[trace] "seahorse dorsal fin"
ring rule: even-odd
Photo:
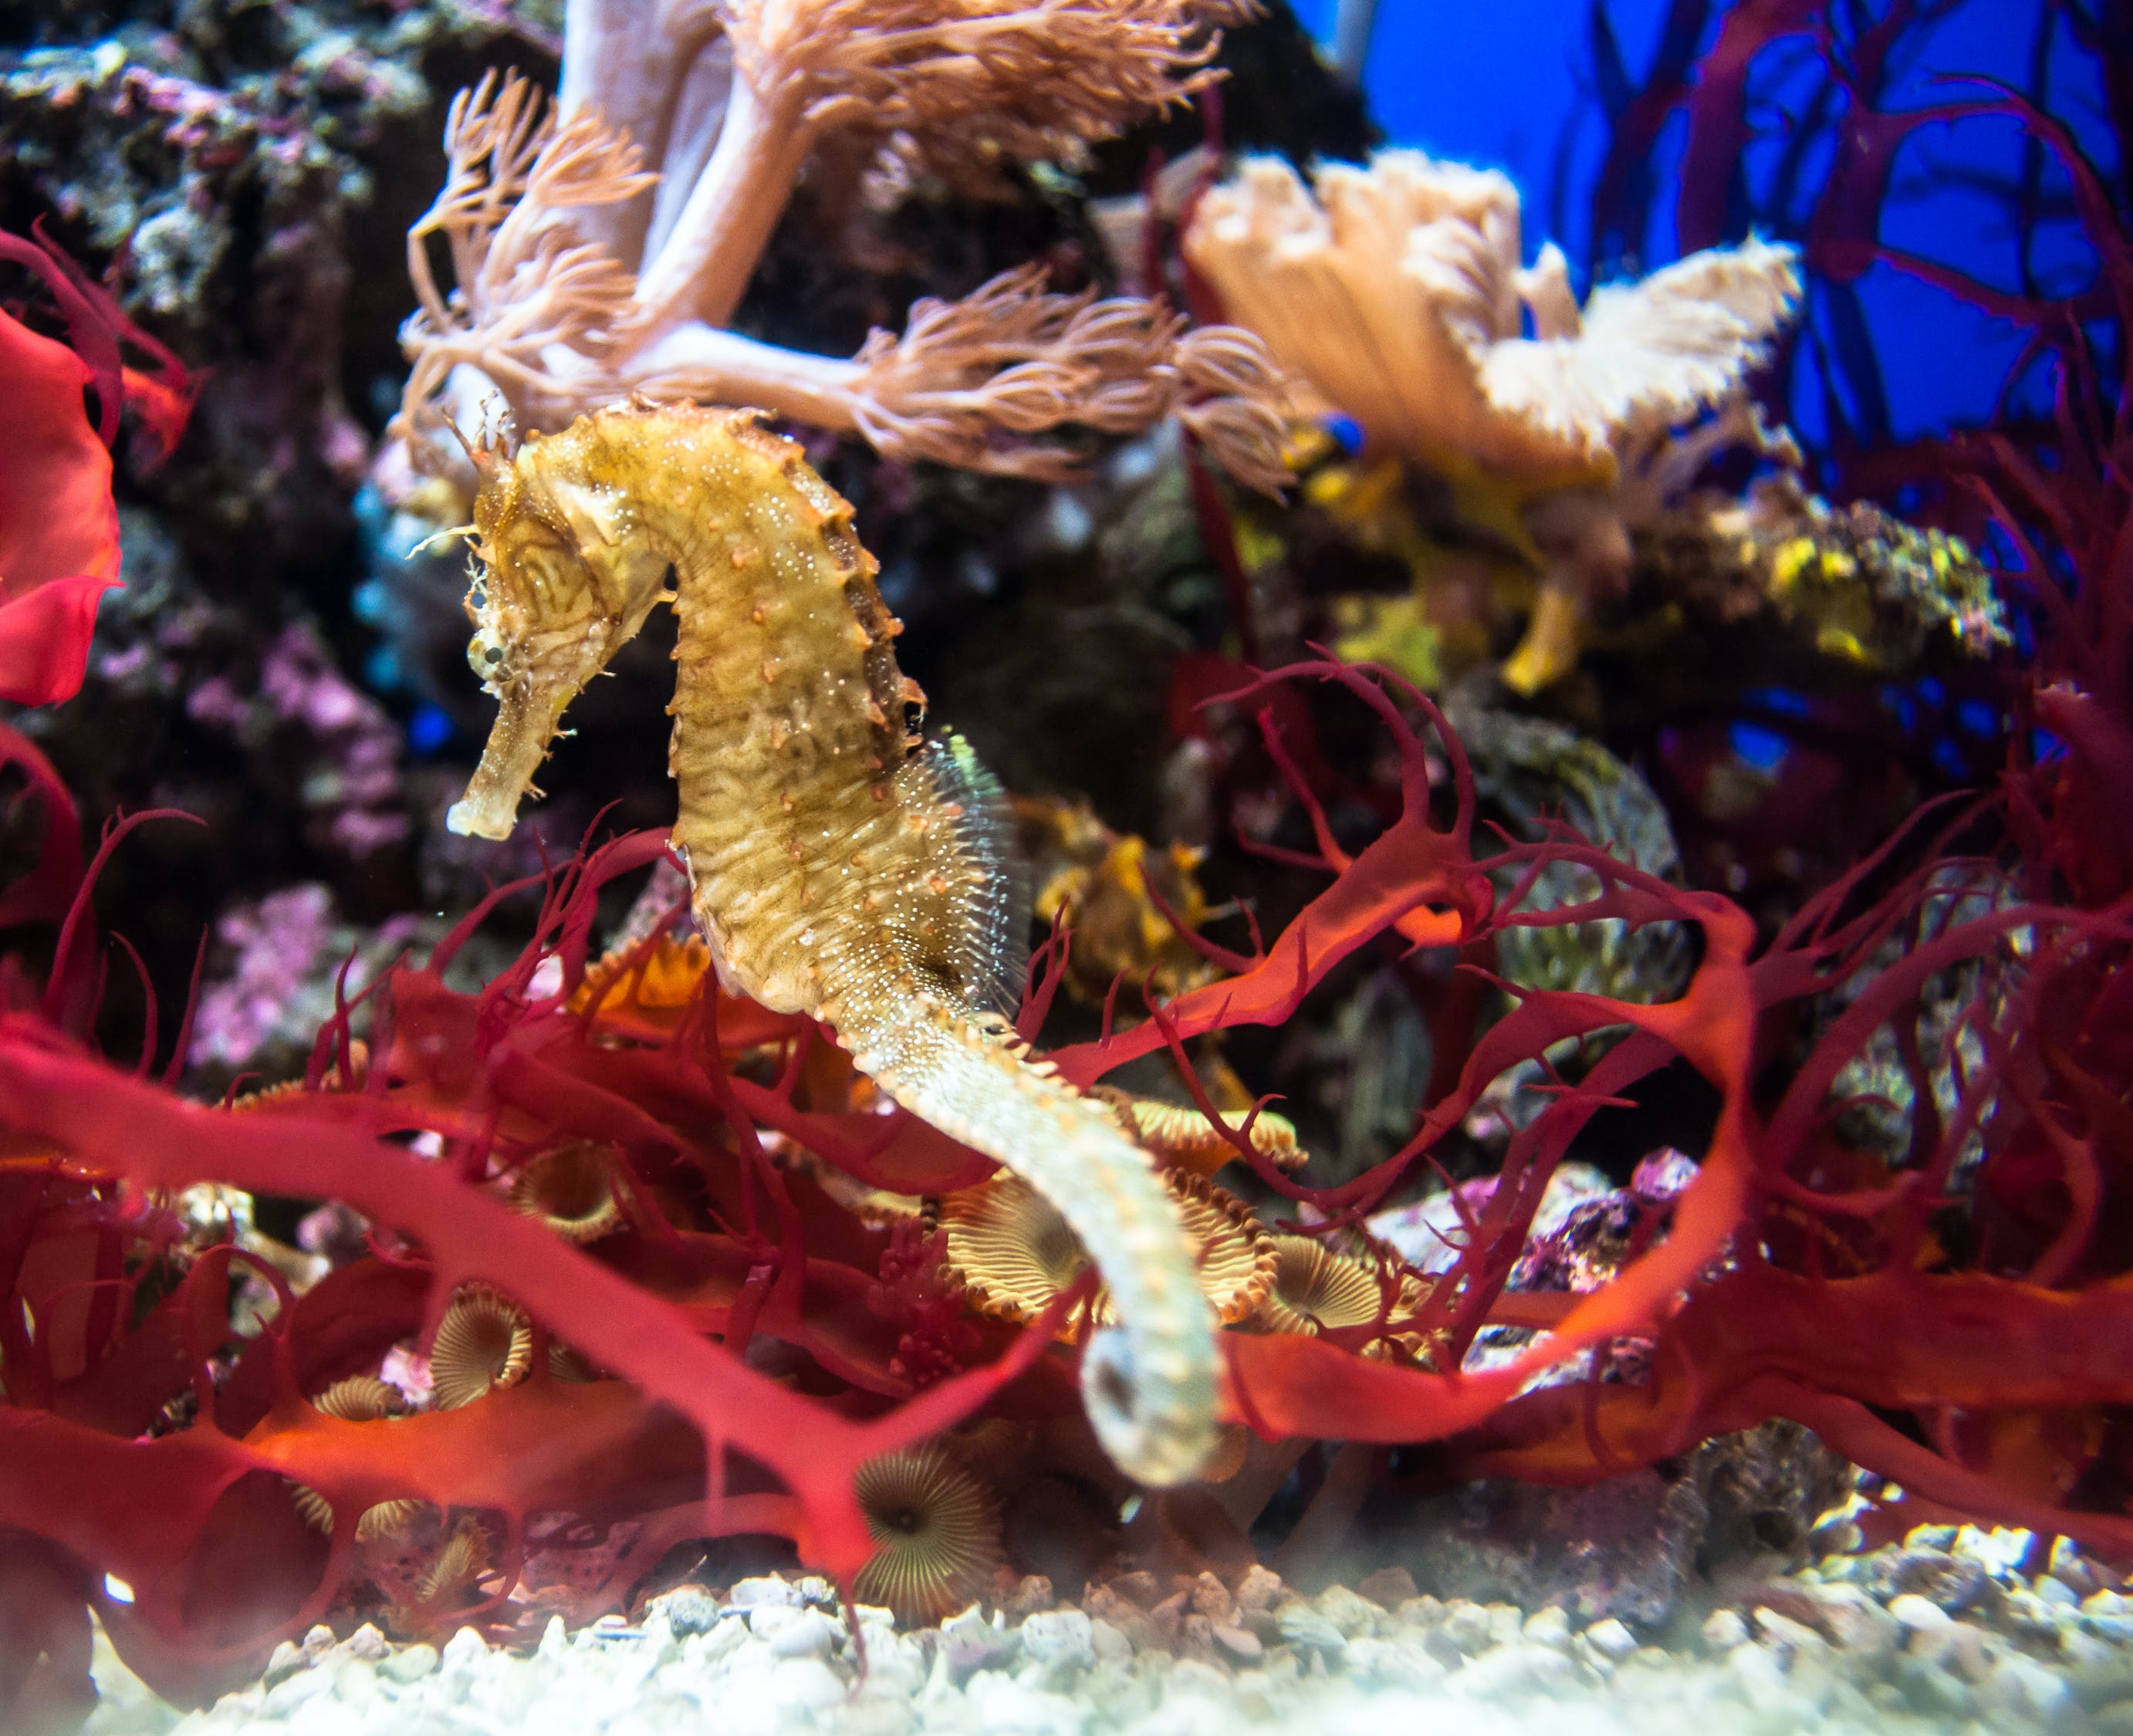
[[[1018,844],[1012,808],[1000,782],[983,766],[965,739],[951,730],[927,740],[920,755],[946,822],[964,878],[959,898],[961,931],[956,948],[960,988],[971,1008],[1013,1020],[1018,1010],[1028,969],[1028,931],[1031,896],[1027,867]]]

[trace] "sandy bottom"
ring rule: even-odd
[[[2024,1579],[1994,1551],[1988,1577],[1967,1566],[1960,1538],[1914,1536],[1899,1556],[1837,1559],[1765,1583],[1666,1647],[1644,1642],[1620,1623],[1418,1595],[1379,1604],[1341,1587],[1307,1599],[1261,1570],[1233,1589],[1206,1576],[1144,1608],[1099,1592],[1086,1607],[1033,1608],[1018,1620],[973,1609],[936,1628],[901,1632],[886,1610],[859,1609],[856,1640],[822,1580],[771,1576],[741,1581],[722,1595],[691,1586],[654,1600],[636,1626],[612,1617],[571,1636],[556,1618],[530,1653],[494,1649],[466,1628],[441,1646],[393,1643],[368,1626],[343,1637],[324,1628],[279,1649],[262,1681],[201,1711],[182,1714],[150,1695],[99,1637],[94,1736],[291,1729],[314,1736],[637,1736],[685,1731],[726,1736],[917,1736],[934,1731],[1021,1736],[1202,1736],[1260,1728],[1318,1736],[1445,1732],[1463,1736],[1588,1736],[1851,1735],[2133,1736],[2133,1602],[2111,1589],[2081,1593],[2064,1575]]]

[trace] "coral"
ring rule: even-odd
[[[267,8],[190,8],[177,28],[150,28],[138,20],[75,36],[62,17],[40,17],[40,46],[0,54],[0,191],[22,220],[41,212],[84,257],[111,262],[109,281],[120,304],[207,373],[205,407],[160,498],[219,593],[265,597],[318,565],[321,550],[348,536],[347,496],[360,479],[368,439],[344,397],[343,376],[364,382],[392,366],[381,289],[357,265],[390,243],[378,223],[402,209],[389,185],[424,169],[439,105],[425,73],[492,46],[537,40],[506,10],[441,1],[380,10],[349,0],[301,0]]]
[[[1943,646],[1969,659],[1986,657],[2013,643],[2006,613],[1989,572],[1962,538],[1908,525],[1870,502],[1840,507],[1806,493],[1789,477],[1760,479],[1742,500],[1697,495],[1635,531],[1637,569],[1654,576],[1666,596],[1689,609],[1730,623],[1770,620],[1809,639],[1818,653],[1874,672],[1906,671]]]
[[[1307,384],[1322,409],[1351,416],[1375,445],[1502,498],[1495,507],[1542,579],[1526,638],[1503,666],[1505,680],[1528,695],[1558,680],[1576,661],[1586,608],[1627,579],[1630,528],[1688,485],[1707,458],[1730,445],[1783,450],[1745,406],[1745,380],[1794,310],[1800,290],[1794,250],[1759,241],[1693,254],[1635,283],[1598,287],[1581,310],[1561,251],[1548,245],[1530,269],[1520,267],[1520,200],[1506,176],[1403,151],[1386,151],[1363,167],[1331,164],[1317,171],[1314,195],[1283,161],[1257,157],[1202,200],[1183,240],[1186,252],[1233,313]],[[1531,315],[1534,336],[1523,336],[1522,308]]]
[[[1167,998],[1207,978],[1206,962],[1180,931],[1197,929],[1208,920],[1209,905],[1193,874],[1204,853],[1182,844],[1153,850],[1144,838],[1113,834],[1086,805],[1024,799],[1014,805],[1018,848],[1029,863],[1034,914],[1042,924],[1064,923],[1074,934],[1063,980],[1070,993],[1093,1004],[1103,1004],[1120,974]]]
[[[1558,724],[1460,704],[1447,709],[1474,763],[1477,793],[1501,808],[1521,836],[1543,837],[1551,825],[1562,825],[1649,875],[1678,880],[1681,863],[1665,810],[1643,777],[1601,746]],[[1497,965],[1516,985],[1577,989],[1628,1000],[1654,1002],[1673,998],[1686,974],[1685,934],[1678,923],[1629,924],[1603,921],[1572,926],[1506,926],[1496,936]],[[1599,883],[1587,870],[1567,862],[1541,863],[1506,876],[1501,888],[1511,910],[1538,911],[1587,902],[1599,893]]]
[[[613,1150],[597,1142],[572,1142],[537,1154],[515,1172],[509,1194],[513,1207],[569,1240],[579,1243],[593,1242],[621,1227],[624,1217],[614,1190],[618,1171]]]
[[[0,257],[31,268],[57,305],[70,335],[65,344],[42,336],[10,315],[0,311],[0,366],[17,387],[5,452],[0,454],[0,699],[20,704],[49,705],[71,697],[80,685],[99,599],[119,582],[120,547],[109,447],[118,434],[122,404],[138,406],[161,454],[176,443],[189,416],[193,385],[175,356],[133,327],[113,301],[40,233],[36,246],[0,234]],[[121,345],[152,353],[156,372],[145,374],[123,363]],[[94,392],[99,411],[94,424],[85,413],[84,390]]]
[[[1354,417],[1371,437],[1433,467],[1471,465],[1500,475],[1553,479],[1612,472],[1617,461],[1653,437],[1732,397],[1798,298],[1798,283],[1790,250],[1760,243],[1694,255],[1632,285],[1603,286],[1580,310],[1560,250],[1547,247],[1530,270],[1519,267],[1520,202],[1507,177],[1404,151],[1385,151],[1362,168],[1331,164],[1317,172],[1314,193],[1279,159],[1254,158],[1201,201],[1185,240],[1187,253],[1238,316],[1317,391],[1322,403]],[[1521,335],[1520,304],[1532,313],[1536,336]]]
[[[484,394],[500,391],[520,427],[549,430],[634,392],[754,405],[825,429],[858,431],[885,454],[1036,477],[1069,474],[1077,460],[1055,430],[1134,431],[1175,411],[1234,474],[1262,488],[1280,485],[1278,377],[1255,339],[1228,327],[1191,331],[1156,302],[1047,293],[1037,267],[1002,275],[960,302],[921,301],[900,337],[879,331],[849,361],[775,349],[728,328],[801,168],[825,142],[970,184],[1018,161],[1064,160],[1204,81],[1212,25],[1248,8],[1216,0],[788,0],[681,9],[651,25],[611,0],[572,0],[561,89],[549,115],[526,81],[487,82],[455,103],[447,134],[450,179],[410,236],[410,267],[421,305],[404,334],[413,365],[402,422],[416,464],[431,466],[441,397],[471,426]],[[440,286],[430,258],[433,239],[450,250],[454,288]]]
[[[300,1065],[320,1022],[331,1014],[336,992],[359,995],[421,930],[414,918],[395,919],[363,936],[340,916],[330,887],[303,882],[253,901],[238,901],[217,921],[216,941],[228,959],[204,983],[194,1019],[187,1060],[206,1076],[229,1076],[250,1069],[281,1075]]]
[[[1091,1262],[1062,1212],[1017,1177],[1004,1175],[980,1186],[946,1194],[938,1203],[943,1258],[972,1306],[988,1314],[1018,1322],[1038,1320],[1061,1298],[1075,1291]],[[1198,1286],[1222,1324],[1233,1324],[1255,1314],[1276,1279],[1277,1247],[1241,1202],[1196,1174],[1170,1169],[1163,1174],[1192,1248]],[[1090,1313],[1100,1323],[1115,1320],[1109,1293],[1100,1288],[1089,1299]]]
[[[1969,440],[1958,459],[2024,589],[2005,614],[2027,661],[1972,662],[2012,719],[1986,792],[1922,809],[1860,860],[1777,899],[1681,884],[1622,734],[1602,758],[1554,727],[1471,713],[1474,755],[1430,700],[1380,669],[1181,658],[1169,687],[1217,886],[1254,855],[1248,944],[1224,945],[1214,910],[1172,932],[1201,963],[1101,1022],[1063,995],[1059,936],[1028,988],[1003,798],[956,737],[920,748],[888,611],[842,500],[745,417],[621,408],[508,454],[479,447],[477,666],[510,713],[460,823],[502,830],[577,687],[657,600],[681,616],[680,829],[587,845],[491,892],[426,955],[326,999],[301,1074],[219,1108],[180,1095],[185,1022],[99,1051],[100,1003],[132,964],[98,914],[170,816],[119,819],[91,853],[54,760],[1,730],[0,1147],[0,1719],[81,1706],[93,1613],[128,1664],[171,1696],[205,1702],[319,1621],[530,1642],[547,1618],[632,1610],[693,1551],[773,1537],[852,1595],[933,1490],[882,1493],[888,1467],[968,1479],[1012,1567],[1078,1585],[1121,1551],[1138,1568],[1099,1601],[1137,1632],[1190,1651],[1218,1617],[1270,1618],[1267,1575],[1225,1589],[1281,1526],[1303,1558],[1395,1510],[1447,1525],[1439,1556],[1483,1583],[1659,1620],[1697,1564],[1798,1541],[1833,1479],[1814,1437],[1875,1474],[1876,1527],[1959,1515],[2132,1551],[2133,1122],[2129,1123],[2133,669],[2126,632],[2131,442],[2121,364],[2133,259],[2106,185],[2052,122],[1997,95],[2063,165],[2103,266],[2082,302],[2111,332],[2055,318],[2037,329],[2065,385],[2048,426]],[[1025,1325],[993,1318],[955,1272],[943,1203],[1009,1191],[1009,1144],[1097,1258],[1120,1328],[1072,1318],[1095,1285],[1080,1273]],[[1404,1017],[1412,1081],[1374,1146],[1329,1161],[1319,1103],[1298,1099],[1286,1140],[1246,1083],[1351,1039],[1326,1006]],[[1209,1205],[1232,1253],[1278,1224],[1292,1317],[1212,1320],[1182,1233],[1178,1194]],[[272,683],[231,680],[207,710],[343,742],[327,659],[290,646]],[[1139,1498],[1090,1423],[1152,1396],[1206,1426],[1204,1454]],[[1938,544],[1848,508],[1804,507],[1817,553],[1882,551],[1899,613],[1926,601]],[[180,607],[90,679],[190,689]],[[608,1196],[620,1219],[584,1243],[520,1209],[555,1169]],[[891,1040],[938,1033],[977,1085],[936,1093]],[[1177,1319],[1206,1334],[1204,1365],[1132,1334]],[[999,1656],[978,1618],[946,1642],[950,1670]],[[1806,853],[1839,822],[1831,805],[1773,840]],[[1585,536],[1589,500],[1519,533]],[[312,1200],[295,1252],[260,1229]],[[1505,1080],[1533,1082],[1519,1125],[1496,1113]],[[1890,1569],[1929,1585],[1945,1568],[1919,1548]],[[1631,452],[1628,489],[1671,463]],[[614,950],[592,953],[643,875]],[[275,648],[294,611],[238,645]],[[1859,671],[1808,647],[1833,684]]]
[[[494,1390],[522,1380],[531,1363],[532,1341],[531,1320],[522,1310],[488,1286],[469,1286],[454,1296],[436,1330],[429,1357],[434,1400],[439,1408],[451,1409],[474,1402]]]
[[[855,1493],[878,1550],[854,1581],[854,1593],[861,1601],[887,1606],[903,1620],[917,1623],[938,1620],[965,1607],[1002,1560],[998,1516],[981,1485],[937,1446],[926,1446],[885,1455],[861,1464],[853,1478]]]

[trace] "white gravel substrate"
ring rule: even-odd
[[[99,1638],[98,1678],[105,1698],[87,1729],[94,1736],[152,1736],[286,1729],[311,1736],[1207,1736],[1255,1728],[1314,1736],[1444,1732],[1462,1736],[1562,1736],[1567,1717],[1579,1736],[1923,1736],[1931,1734],[2133,1736],[2133,1604],[2107,1590],[2078,1604],[2058,1581],[2025,1582],[2002,1570],[1989,1613],[1955,1614],[1913,1593],[1881,1600],[1855,1584],[1813,1571],[1783,1581],[1774,1599],[1716,1611],[1688,1645],[1661,1650],[1610,1619],[1580,1628],[1562,1613],[1412,1597],[1389,1609],[1341,1588],[1307,1600],[1266,1575],[1256,1604],[1203,1580],[1211,1604],[1186,1599],[1159,1642],[1135,1619],[1119,1626],[1070,1607],[1030,1615],[1018,1625],[971,1611],[923,1634],[898,1633],[886,1611],[859,1612],[869,1666],[860,1675],[848,1633],[820,1579],[743,1580],[725,1600],[691,1589],[655,1601],[638,1627],[612,1618],[569,1637],[557,1618],[530,1656],[495,1650],[465,1629],[442,1647],[393,1645],[368,1627],[341,1641],[324,1628],[278,1652],[262,1682],[182,1717],[147,1695]]]

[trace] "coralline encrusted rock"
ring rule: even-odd
[[[200,411],[171,469],[169,497],[214,543],[232,575],[271,581],[282,559],[320,560],[321,542],[348,536],[347,504],[368,455],[366,435],[343,399],[351,373],[361,392],[397,373],[391,341],[389,285],[352,262],[376,256],[410,176],[418,186],[436,153],[432,64],[455,71],[494,46],[537,46],[545,32],[503,12],[446,0],[375,11],[349,0],[307,0],[295,5],[179,8],[168,29],[75,14],[53,14],[33,47],[0,55],[0,209],[11,229],[46,218],[56,238],[110,279],[126,310],[211,377]]]
[[[1752,1561],[1803,1559],[1813,1518],[1841,1496],[1847,1469],[1811,1435],[1793,1424],[1777,1422],[1707,1443],[1683,1461],[1625,1473],[1588,1487],[1558,1488],[1489,1479],[1436,1496],[1385,1501],[1370,1522],[1383,1527],[1381,1556],[1409,1572],[1422,1590],[1441,1599],[1503,1600],[1530,1609],[1557,1603],[1584,1621],[1612,1618],[1647,1632],[1664,1625],[1694,1584],[1736,1575]]]

